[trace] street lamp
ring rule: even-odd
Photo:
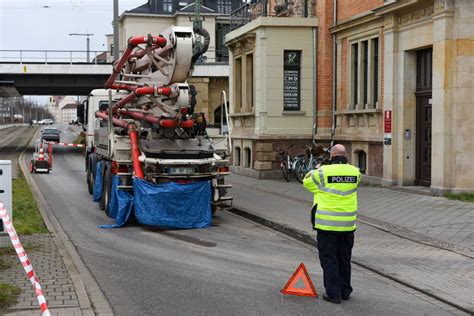
[[[86,44],[87,50],[87,63],[89,63],[89,59],[90,45],[90,41],[89,36],[93,36],[95,34],[89,33],[69,33],[69,36],[86,36],[86,40],[87,46]]]

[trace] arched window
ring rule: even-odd
[[[241,151],[240,147],[236,146],[234,149],[233,165],[236,166],[240,166],[241,156]]]
[[[360,170],[361,173],[364,174],[366,173],[366,165],[367,167],[366,158],[366,153],[362,150],[361,149],[358,153],[358,166]]]
[[[245,147],[244,152],[244,167],[249,168],[251,167],[251,149],[249,147]]]

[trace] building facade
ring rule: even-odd
[[[313,38],[305,34],[301,27],[299,34],[310,42],[316,38],[317,46],[315,78],[316,101],[309,105],[315,109],[313,136],[317,142],[329,145],[330,141],[345,144],[350,162],[361,169],[365,181],[388,185],[412,186],[417,185],[430,187],[432,192],[440,194],[446,191],[461,192],[474,192],[474,172],[471,166],[474,161],[474,111],[474,83],[472,72],[474,65],[474,2],[467,0],[338,0],[318,0],[314,8],[317,19],[317,35]],[[280,130],[295,142],[299,139],[289,137],[292,123],[283,119]],[[286,65],[281,64],[270,76],[279,77]],[[299,120],[301,128],[311,128],[302,116]],[[235,109],[236,100],[231,99],[231,108]],[[255,108],[258,112],[261,104],[256,100]],[[269,35],[265,41],[272,41]],[[231,86],[231,93],[237,89]],[[254,128],[253,135],[259,131]]]

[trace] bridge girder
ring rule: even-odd
[[[91,90],[104,87],[105,82],[109,76],[105,74],[30,74],[26,75],[22,74],[2,74],[0,77],[0,81],[8,81],[13,82],[16,89],[21,95],[88,95]]]

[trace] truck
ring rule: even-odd
[[[95,195],[95,191],[101,191],[99,203],[101,209],[106,211],[109,216],[114,215],[111,206],[113,195],[120,191],[125,191],[135,197],[136,193],[135,180],[139,180],[156,187],[170,183],[184,185],[200,182],[209,184],[209,201],[203,201],[213,214],[221,206],[225,206],[232,202],[232,197],[227,196],[227,190],[232,186],[225,183],[225,176],[229,175],[231,142],[229,133],[209,134],[204,113],[195,112],[197,90],[186,82],[192,74],[195,62],[206,52],[209,44],[209,35],[205,29],[171,26],[159,35],[136,36],[129,38],[127,48],[121,57],[113,64],[113,71],[105,85],[105,89],[93,89],[87,99],[78,109],[78,118],[84,129],[86,136],[85,165],[88,192]],[[189,211],[188,207],[179,207],[179,201],[184,197],[176,195],[174,214],[178,217]],[[164,201],[157,193],[144,198],[158,198],[156,203],[161,205]],[[197,36],[204,36],[204,44],[198,45]],[[173,194],[166,193],[166,200],[173,199]],[[141,213],[155,212],[142,207]],[[223,102],[223,107],[228,121],[227,110]],[[114,187],[114,177],[117,182]]]

